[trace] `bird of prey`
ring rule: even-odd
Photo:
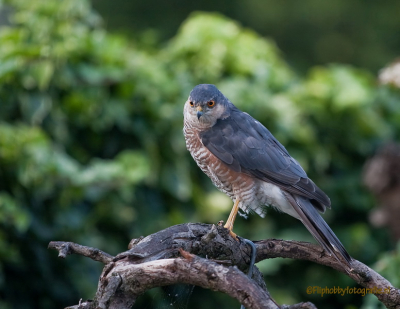
[[[352,259],[332,230],[318,213],[330,208],[330,199],[307,175],[298,162],[292,157],[281,143],[271,134],[269,130],[258,121],[246,113],[241,111],[222,94],[213,84],[200,84],[193,88],[184,106],[184,134],[187,148],[198,165],[205,174],[209,176],[215,186],[233,200],[234,206],[224,227],[230,230],[231,236],[236,236],[232,231],[234,222],[239,208],[246,213],[255,212],[264,218],[266,206],[271,206],[300,220],[314,237],[327,252],[349,266]]]

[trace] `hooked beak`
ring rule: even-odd
[[[196,110],[197,108],[197,117],[199,121],[200,118],[203,114],[202,107],[201,106],[197,106]]]

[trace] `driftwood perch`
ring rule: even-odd
[[[244,242],[234,240],[224,228],[213,225],[188,223],[170,227],[149,236],[131,241],[128,251],[121,253],[114,257],[98,249],[83,246],[68,242],[50,242],[49,248],[59,250],[59,257],[65,258],[69,254],[75,253],[88,257],[105,264],[94,300],[83,302],[70,308],[130,309],[139,295],[151,288],[179,283],[196,285],[213,290],[223,292],[235,298],[247,308],[316,308],[313,304],[308,302],[289,306],[285,305],[280,306],[271,298],[260,272],[256,267],[251,280],[242,272],[247,270],[250,257],[250,249]],[[355,259],[352,263],[352,270],[348,273],[341,264],[333,257],[327,255],[321,247],[304,242],[270,239],[256,242],[257,250],[257,256],[256,261],[277,257],[307,260],[333,268],[349,276],[364,288],[372,289],[380,301],[388,308],[400,309],[400,290],[392,286],[390,282],[368,267]],[[390,289],[390,293],[379,293],[380,289]]]

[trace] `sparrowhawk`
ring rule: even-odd
[[[233,200],[234,204],[233,208],[225,226],[235,236],[232,231],[235,218],[239,208],[246,212],[254,211],[264,218],[266,206],[271,206],[300,220],[315,238],[329,254],[333,254],[338,260],[343,261],[349,266],[351,258],[337,237],[320,215],[326,208],[330,208],[330,199],[322,190],[318,188],[295,159],[291,157],[283,145],[258,121],[246,113],[241,111],[230,102],[214,85],[206,84],[200,84],[192,90],[184,106],[184,134],[187,148],[202,171],[210,177],[214,185]]]

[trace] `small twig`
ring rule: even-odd
[[[87,309],[91,308],[92,300],[82,301],[82,299],[80,299],[78,305],[70,306],[63,309]]]
[[[85,256],[90,258],[101,263],[106,264],[110,263],[114,257],[107,253],[95,248],[84,246],[71,242],[55,241],[51,241],[48,246],[49,249],[55,249],[59,251],[58,258],[66,258],[67,255],[74,254]]]
[[[218,234],[218,231],[215,225],[213,224],[209,232],[203,236],[202,235],[201,241],[203,244],[207,244],[211,242]]]

